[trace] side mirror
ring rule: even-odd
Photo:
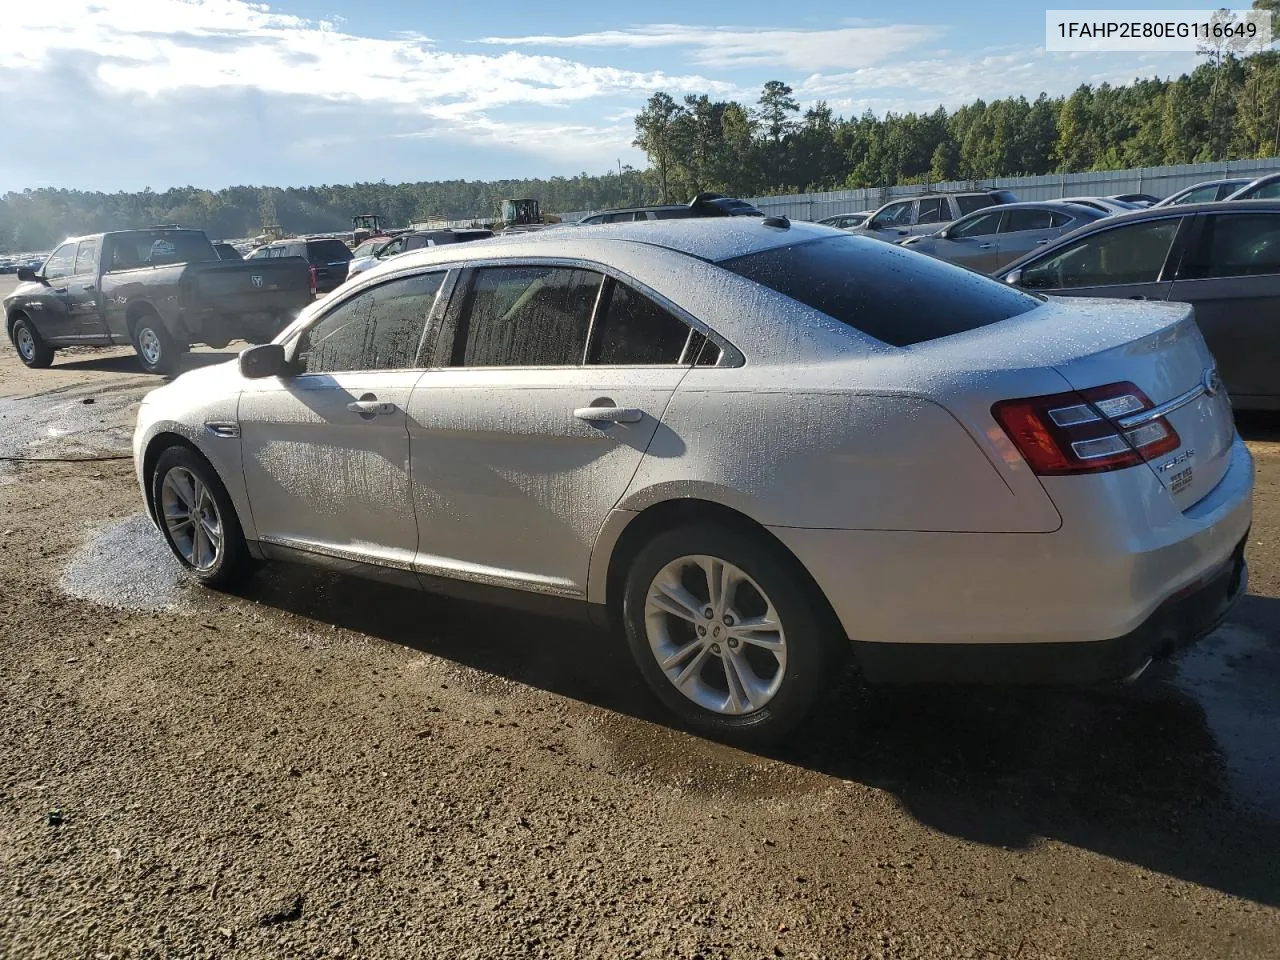
[[[931,235],[934,237],[940,239],[951,239],[950,228],[944,228]]]
[[[42,282],[35,269],[28,266],[20,266],[17,271],[17,279],[21,282]]]
[[[910,231],[903,229],[899,229],[897,232],[899,236],[907,236]]]
[[[284,376],[289,372],[283,345],[272,343],[249,347],[239,354],[239,367],[241,375],[249,379],[257,379]]]
[[[1007,284],[1015,286],[1020,286],[1022,280],[1023,272],[1021,268],[1010,271],[1004,276],[1004,280]]]

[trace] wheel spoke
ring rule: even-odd
[[[673,681],[674,685],[684,690],[698,675],[709,653],[707,647],[702,647],[696,655]]]
[[[702,604],[679,583],[655,581],[649,597],[650,603],[667,613],[690,622],[696,622]]]
[[[717,558],[711,557],[704,557],[699,564],[703,571],[707,585],[709,604],[715,616],[719,616],[723,612],[725,566],[724,562]]]
[[[762,704],[758,702],[759,695],[754,682],[754,675],[749,666],[742,658],[738,651],[730,650],[723,659],[731,703],[735,705],[735,712],[743,712],[748,709],[758,709]]]
[[[767,615],[737,622],[730,631],[731,635],[746,643],[772,651],[779,651],[784,647],[778,620]]]
[[[702,642],[698,640],[694,640],[674,652],[663,660],[660,664],[661,668],[665,671],[674,667],[685,661],[691,654],[698,650],[703,648]]]

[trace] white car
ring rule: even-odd
[[[1252,464],[1190,309],[1184,305],[1040,298],[902,248],[815,225],[746,217],[610,225],[436,248],[399,256],[306,310],[274,343],[247,349],[237,361],[188,373],[145,397],[133,446],[145,505],[180,562],[198,581],[218,586],[243,573],[251,558],[331,564],[410,585],[570,610],[620,628],[652,689],[683,721],[708,734],[750,742],[778,737],[798,723],[852,656],[869,681],[1097,682],[1121,679],[1215,627],[1246,587],[1243,546],[1251,518]]]

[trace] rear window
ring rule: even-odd
[[[219,258],[207,236],[203,232],[191,230],[153,229],[126,232],[108,235],[108,256],[103,269],[108,271],[191,262],[215,261]]]
[[[321,262],[325,263],[351,260],[353,255],[351,251],[345,244],[338,240],[329,239],[327,240],[316,240],[307,242],[307,254],[309,261],[317,263]]]
[[[959,195],[954,198],[962,216],[983,208],[994,205],[1000,202],[996,197],[989,195]]]
[[[719,262],[719,266],[816,309],[880,341],[902,347],[956,334],[1014,317],[1040,305],[1038,299],[967,270],[880,241],[853,236],[835,236],[759,252]]]

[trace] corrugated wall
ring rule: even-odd
[[[987,180],[947,182],[928,186],[916,185],[847,190],[818,193],[749,198],[751,202],[767,213],[802,220],[816,220],[838,214],[872,210],[897,197],[916,195],[931,190],[951,191],[995,188],[1012,190],[1022,200],[1053,199],[1070,196],[1101,196],[1140,192],[1162,197],[1199,182],[1226,177],[1254,177],[1280,170],[1280,158],[1261,159],[1037,176],[996,178]],[[578,211],[561,215],[566,220],[577,219],[596,211]]]

